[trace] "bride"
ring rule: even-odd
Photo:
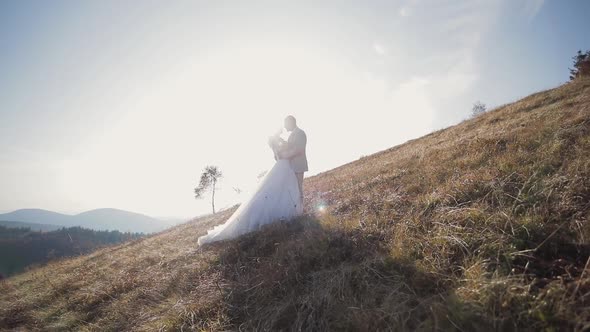
[[[242,204],[225,223],[216,226],[205,235],[198,238],[198,244],[202,245],[217,241],[235,238],[243,234],[254,231],[265,225],[281,220],[288,220],[303,213],[299,183],[295,173],[292,168],[289,159],[284,158],[289,148],[289,143],[282,139],[279,134],[269,137],[269,145],[274,154],[276,162],[272,168],[265,176],[251,197]]]

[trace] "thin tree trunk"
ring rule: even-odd
[[[213,214],[215,214],[215,206],[214,202],[215,196],[215,189],[216,181],[213,181],[212,194],[212,206]]]

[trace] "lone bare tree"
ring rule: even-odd
[[[216,184],[218,180],[222,177],[222,173],[217,166],[206,166],[201,176],[200,181],[198,186],[194,190],[196,200],[197,199],[201,199],[206,191],[210,188],[212,195],[212,205],[213,215],[215,212],[215,194]]]
[[[472,113],[471,116],[474,117],[475,117],[486,112],[487,110],[486,105],[482,103],[479,101],[478,101],[473,105],[472,109]]]

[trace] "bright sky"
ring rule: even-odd
[[[192,193],[202,169],[209,164],[219,166],[225,176],[220,184],[217,206],[224,207],[239,201],[255,186],[258,174],[270,168],[274,161],[265,141],[277,130],[286,114],[293,114],[308,135],[309,176],[464,120],[477,99],[492,107],[512,101],[533,92],[567,82],[571,58],[578,49],[590,49],[589,23],[590,1],[545,1],[540,0],[456,1],[422,0],[332,2],[304,1],[34,1],[14,0],[0,2],[0,212],[24,208],[42,208],[70,214],[101,207],[120,208],[156,216],[192,216],[209,212],[210,200],[195,200]],[[246,192],[237,195],[234,186]]]

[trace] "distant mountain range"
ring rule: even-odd
[[[90,229],[99,230],[118,230],[122,232],[136,232],[151,233],[161,231],[178,223],[177,221],[171,220],[162,220],[141,214],[112,208],[103,208],[89,211],[74,215],[63,214],[51,211],[40,209],[22,209],[0,215],[0,220],[1,224],[9,227],[31,227],[31,229],[50,230],[47,226],[69,227],[78,226]],[[35,225],[19,225],[18,223],[37,224]]]

